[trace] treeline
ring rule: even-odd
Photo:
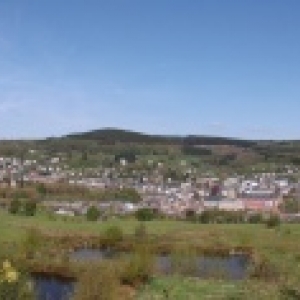
[[[34,200],[38,199],[38,193],[36,189],[31,187],[19,188],[15,188],[1,187],[0,190],[0,199],[34,199]]]
[[[227,145],[246,148],[255,146],[257,144],[255,141],[251,141],[238,139],[222,137],[199,136],[198,136],[188,136],[183,139],[183,145],[188,145],[190,146],[195,145],[200,146],[211,145],[209,146],[216,145]]]
[[[85,200],[97,200],[101,201],[110,200],[108,201],[114,200],[136,202],[140,202],[141,198],[140,194],[136,190],[132,188],[126,188],[118,189],[120,188],[92,189],[78,185],[60,184],[53,184],[49,185],[40,185],[36,187],[38,191],[43,197],[52,198],[57,198],[55,197],[64,198],[75,198]]]
[[[212,155],[212,151],[209,149],[186,144],[181,147],[181,150],[184,155],[199,156],[203,156]]]
[[[59,183],[60,184],[39,184],[30,186],[23,188],[0,188],[0,198],[9,200],[14,199],[30,199],[34,200],[53,199],[67,200],[74,199],[100,201],[115,201],[113,200],[133,202],[135,203],[141,201],[141,196],[135,189],[131,188],[121,188],[123,189],[116,188],[96,189],[92,189],[82,186]]]
[[[200,215],[195,215],[193,211],[187,211],[186,217],[189,221],[198,222],[204,224],[237,224],[245,223],[254,224],[264,224],[268,227],[274,227],[279,226],[281,222],[280,218],[277,214],[273,214],[265,215],[258,213],[254,213],[250,214],[246,212],[234,211],[228,211],[212,209],[203,211]]]

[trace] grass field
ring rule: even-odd
[[[260,251],[269,251],[273,252],[287,250],[300,253],[300,224],[283,224],[278,228],[270,229],[262,224],[206,224],[192,223],[184,221],[164,220],[153,220],[155,221],[145,222],[147,232],[158,235],[165,235],[176,240],[195,244],[213,246],[224,245],[251,246]],[[107,221],[89,222],[80,217],[64,217],[42,214],[32,217],[10,215],[0,210],[0,226],[1,230],[0,241],[17,241],[21,239],[29,228],[35,228],[45,232],[50,232],[58,234],[79,233],[95,235],[105,231],[105,230],[113,225],[118,226],[127,234],[132,234],[139,223],[136,219],[111,219]]]
[[[225,247],[251,247],[254,252],[254,258],[257,264],[256,277],[240,282],[201,280],[176,276],[155,278],[146,285],[136,290],[135,298],[140,300],[157,299],[291,299],[297,299],[300,279],[300,224],[283,224],[276,228],[271,229],[262,224],[253,225],[247,224],[201,224],[191,223],[184,221],[156,220],[144,223],[148,232],[160,236],[162,240],[168,240],[179,245],[186,245],[203,246],[212,248]],[[42,233],[50,233],[56,235],[99,235],[113,225],[120,227],[125,234],[133,234],[139,222],[134,219],[114,219],[98,222],[89,222],[80,217],[61,217],[39,213],[36,217],[30,217],[10,215],[1,210],[0,215],[0,244],[9,243],[22,244],[26,236],[28,229],[33,228],[39,229]],[[287,288],[287,296],[283,296],[279,291]]]

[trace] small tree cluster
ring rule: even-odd
[[[18,199],[13,199],[10,204],[9,208],[9,212],[12,214],[22,214],[26,216],[33,216],[36,214],[37,206],[37,202],[33,200],[26,200],[22,201]]]
[[[279,216],[274,214],[275,215],[271,215],[266,221],[266,226],[269,228],[274,228],[279,226],[281,222],[281,221]]]
[[[138,210],[137,210],[136,214],[136,218],[140,221],[150,221],[154,219],[155,215],[152,209],[148,208],[142,208]]]
[[[89,207],[87,211],[87,215],[86,216],[88,221],[97,221],[99,219],[100,213],[99,209],[97,207],[93,206]]]
[[[263,216],[260,214],[257,213],[249,215],[248,219],[248,223],[253,224],[261,224],[263,221]]]
[[[199,217],[199,222],[204,224],[211,223],[244,223],[246,218],[244,212],[227,211],[221,210],[213,209],[211,210],[207,210],[203,211]]]
[[[102,238],[105,242],[107,247],[113,247],[115,246],[123,240],[124,236],[122,229],[118,226],[117,225],[113,225],[109,227],[108,227],[104,233],[102,237]]]

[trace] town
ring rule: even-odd
[[[90,207],[94,206],[101,211],[103,216],[114,215],[130,215],[141,209],[150,209],[158,214],[169,218],[184,219],[190,216],[200,215],[205,211],[215,210],[233,212],[244,212],[248,215],[259,214],[267,216],[272,215],[278,215],[282,219],[295,221],[300,219],[300,185],[297,179],[298,168],[286,164],[284,173],[258,173],[254,172],[250,175],[234,174],[227,176],[219,177],[214,174],[202,174],[182,159],[179,163],[181,172],[185,176],[172,176],[172,172],[166,175],[164,171],[164,162],[146,161],[147,168],[134,169],[126,159],[121,157],[110,167],[99,166],[86,169],[73,169],[68,166],[64,155],[57,155],[44,160],[15,157],[0,157],[0,187],[13,190],[24,188],[31,185],[43,186],[59,185],[81,187],[92,191],[127,190],[134,191],[134,198],[123,197],[121,193],[116,196],[108,194],[100,199],[81,196],[65,197],[42,197],[38,199],[40,205],[57,214],[66,216],[85,215]],[[38,158],[38,150],[30,149],[27,154]]]

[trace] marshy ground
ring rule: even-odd
[[[122,299],[145,299],[300,299],[299,289],[300,275],[300,224],[283,224],[275,228],[268,228],[262,224],[200,224],[183,221],[157,220],[143,223],[144,230],[140,236],[136,234],[140,223],[134,219],[113,219],[102,222],[89,222],[80,217],[59,217],[41,213],[34,217],[13,216],[1,211],[0,216],[1,233],[0,238],[2,258],[8,256],[28,271],[42,271],[74,278],[77,282],[74,294],[74,299]],[[165,276],[154,272],[151,263],[153,253],[174,253],[192,257],[194,253],[221,256],[234,252],[246,252],[251,259],[247,276],[244,280],[234,281],[219,277],[203,279],[177,274]],[[130,260],[102,261],[95,263],[75,263],[68,258],[74,249],[82,247],[102,247],[106,245],[135,253]]]

